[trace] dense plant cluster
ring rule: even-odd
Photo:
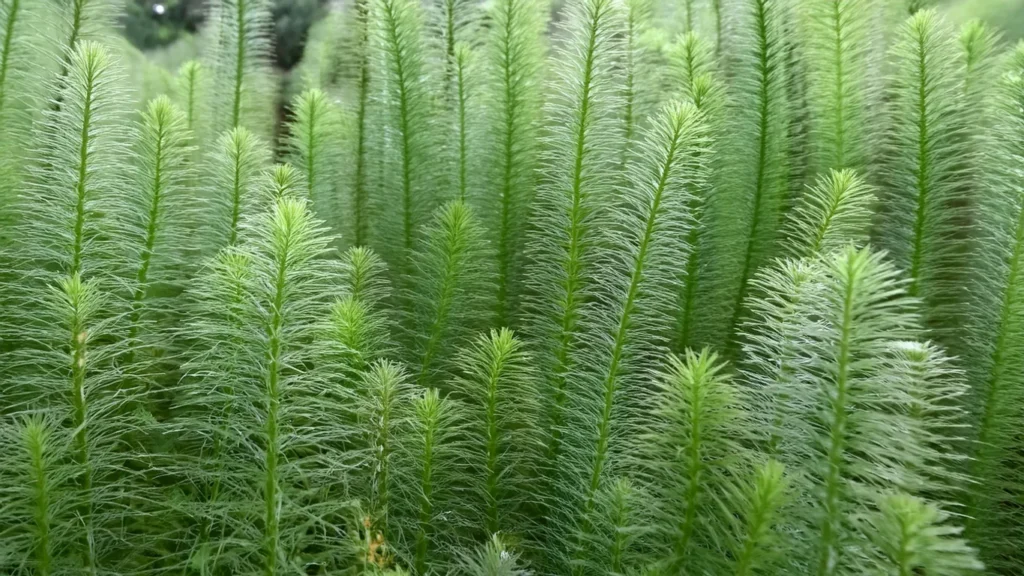
[[[920,0],[566,0],[355,0],[316,27],[298,73],[304,86],[280,123],[274,103],[270,0],[214,0],[202,41],[204,58],[182,65],[172,90],[136,105],[151,90],[120,58],[112,30],[119,4],[108,0],[0,0],[0,573],[13,575],[458,574],[472,575],[901,575],[1021,574],[1024,569],[1024,44],[1012,49],[979,21],[955,30]]]

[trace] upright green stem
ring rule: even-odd
[[[674,120],[673,133],[666,157],[659,169],[657,185],[650,205],[641,239],[634,259],[630,280],[613,340],[611,356],[603,382],[603,406],[598,426],[594,460],[590,481],[585,493],[581,530],[585,538],[592,528],[588,519],[593,509],[595,497],[600,488],[611,437],[612,413],[621,376],[620,372],[633,313],[643,280],[647,257],[659,215],[663,198],[680,142],[682,125],[678,120]],[[573,573],[580,574],[578,566]],[[576,544],[581,547],[582,540]]]
[[[3,23],[4,31],[4,40],[2,46],[0,46],[0,112],[2,112],[5,104],[6,86],[10,64],[13,41],[15,33],[15,26],[19,12],[21,0],[10,0],[7,7],[7,20]]]
[[[821,576],[833,576],[839,569],[839,556],[841,552],[839,528],[842,518],[841,501],[844,481],[846,441],[848,413],[847,398],[849,385],[853,329],[853,304],[859,271],[856,266],[856,258],[850,258],[846,264],[846,283],[844,287],[842,317],[838,345],[839,349],[836,358],[835,390],[828,393],[831,406],[831,420],[829,424],[828,466],[825,479],[824,494],[824,516],[822,524],[822,546],[817,574]]]
[[[419,529],[416,540],[416,554],[415,563],[418,574],[427,574],[427,564],[430,538],[433,524],[433,502],[432,498],[433,490],[433,466],[436,425],[436,414],[432,411],[426,417],[424,432],[424,442],[423,467],[421,473],[421,486],[419,520]]]
[[[265,430],[266,439],[264,502],[265,506],[264,531],[265,543],[265,566],[267,575],[272,576],[277,573],[279,540],[279,523],[278,466],[280,447],[278,424],[281,391],[280,386],[281,359],[282,350],[281,335],[284,328],[283,310],[285,305],[285,298],[287,279],[287,267],[291,256],[289,244],[287,240],[278,256],[274,298],[270,324],[268,328],[268,359],[266,388],[267,398],[267,408]]]
[[[400,148],[401,156],[402,204],[401,206],[403,226],[402,231],[402,245],[404,249],[399,267],[403,278],[409,267],[408,259],[412,251],[415,223],[413,218],[412,161],[412,154],[409,82],[405,68],[406,53],[405,42],[399,35],[399,23],[394,0],[387,0],[384,5],[387,29],[396,78],[395,85],[398,91]]]
[[[237,37],[236,42],[235,67],[232,108],[232,128],[237,128],[240,124],[242,107],[244,72],[245,74],[245,62],[247,57],[245,8],[247,0],[236,0]]]
[[[756,176],[754,188],[754,199],[750,226],[748,232],[739,289],[734,303],[732,319],[729,326],[728,337],[732,347],[736,345],[736,328],[744,314],[744,303],[748,289],[749,279],[756,265],[754,255],[758,242],[758,232],[761,226],[761,207],[769,185],[768,181],[769,128],[772,118],[772,67],[769,53],[771,41],[768,28],[767,0],[754,0],[757,8],[755,16],[757,40],[759,84],[758,101],[758,143]]]
[[[486,446],[487,445],[486,477],[487,534],[495,534],[499,532],[499,505],[500,499],[499,488],[502,472],[499,467],[500,445],[499,417],[498,408],[499,382],[501,366],[492,364],[488,379],[485,416],[487,428]]]
[[[838,170],[845,168],[846,157],[845,142],[845,114],[846,92],[844,73],[844,37],[842,4],[844,0],[832,0],[832,13],[831,18],[834,37],[834,49],[833,56],[835,64],[835,86],[833,103],[835,148],[834,165],[829,167]]]
[[[306,170],[306,179],[307,191],[310,201],[315,201],[316,169],[316,156],[319,151],[316,142],[316,135],[315,130],[318,130],[320,117],[323,112],[318,104],[319,100],[316,98],[309,98],[309,112],[306,118],[307,124],[305,128],[307,137],[305,158]]]
[[[918,296],[920,292],[920,277],[922,262],[924,255],[924,242],[929,196],[929,180],[931,169],[929,158],[930,143],[929,126],[929,110],[927,98],[929,94],[925,37],[923,32],[917,36],[918,47],[918,66],[917,70],[918,80],[918,159],[916,173],[917,201],[915,217],[910,273],[911,282],[907,292],[911,296]]]
[[[571,202],[568,246],[565,253],[566,266],[569,272],[564,282],[565,294],[560,321],[560,329],[555,354],[556,364],[552,372],[555,388],[555,393],[551,407],[549,437],[547,449],[547,462],[555,462],[561,451],[561,428],[564,418],[566,396],[566,376],[570,368],[570,351],[575,335],[584,282],[582,266],[583,246],[584,193],[583,172],[585,159],[588,155],[588,136],[587,129],[591,123],[591,103],[597,40],[605,5],[602,3],[595,7],[588,29],[578,110],[578,129],[575,140],[571,188]]]
[[[366,245],[368,231],[366,171],[366,134],[368,125],[367,112],[370,79],[369,72],[369,0],[356,0],[355,8],[360,28],[359,47],[359,62],[357,144],[355,164],[355,182],[353,192],[354,246]]]
[[[90,56],[86,56],[87,60],[86,64],[87,68],[82,105],[82,123],[79,135],[80,139],[77,175],[75,186],[76,196],[75,219],[72,261],[69,275],[75,275],[81,273],[82,255],[84,243],[84,229],[86,217],[86,201],[90,154],[92,110],[97,72],[93,61]]]
[[[133,296],[132,312],[130,317],[129,342],[133,342],[138,333],[138,323],[141,317],[142,303],[145,297],[147,288],[148,274],[156,241],[163,188],[163,153],[166,136],[166,127],[161,119],[155,119],[158,123],[156,137],[151,203],[147,221],[146,235],[140,263],[136,276],[136,286]]]
[[[456,56],[457,89],[458,109],[457,113],[458,119],[459,144],[458,157],[458,174],[459,200],[465,203],[467,191],[467,160],[468,156],[467,143],[467,114],[468,94],[465,82],[466,62],[461,53]]]
[[[698,500],[700,496],[703,473],[703,455],[701,449],[703,439],[701,435],[701,416],[703,395],[696,384],[691,389],[691,401],[690,438],[684,450],[683,456],[687,461],[687,485],[685,495],[685,513],[678,526],[678,536],[674,545],[674,556],[676,569],[682,570],[682,564],[687,555],[697,518],[698,506]]]
[[[34,572],[39,576],[49,576],[51,563],[50,540],[51,525],[50,520],[51,490],[46,460],[44,436],[34,436],[29,439],[29,469],[32,488],[33,519],[35,526],[36,537],[35,556],[36,563]],[[40,434],[45,434],[45,428],[39,428]]]
[[[497,254],[498,264],[497,309],[496,325],[505,326],[509,315],[508,290],[512,252],[510,244],[519,231],[511,229],[513,225],[511,214],[513,199],[514,169],[516,162],[515,142],[517,134],[517,116],[521,111],[522,103],[514,84],[522,80],[515,77],[511,42],[517,18],[515,11],[515,0],[504,0],[504,29],[502,35],[502,87],[504,91],[504,106],[502,112],[504,123],[502,144],[503,148],[502,189],[499,197],[501,202],[498,247]]]
[[[67,289],[72,308],[71,315],[69,348],[71,352],[71,384],[70,397],[72,408],[72,426],[75,431],[72,444],[74,461],[79,468],[78,486],[85,498],[79,510],[85,529],[83,551],[83,562],[91,575],[95,573],[95,560],[92,553],[92,514],[93,510],[92,481],[93,472],[89,449],[88,411],[86,386],[87,370],[87,349],[88,335],[86,323],[79,306],[85,288],[76,274]]]

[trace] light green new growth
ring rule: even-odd
[[[438,573],[449,569],[454,561],[450,553],[457,543],[455,508],[459,502],[459,494],[455,489],[461,472],[460,461],[465,449],[461,437],[463,420],[462,408],[454,399],[441,397],[436,389],[427,389],[420,392],[411,407],[408,430],[403,430],[396,469],[401,476],[395,479],[396,492],[399,496],[395,508],[404,513],[394,515],[399,519],[401,537],[395,540],[404,544],[398,552],[418,574]]]
[[[538,437],[533,425],[537,412],[534,376],[522,343],[506,328],[479,337],[462,354],[459,363],[466,375],[455,383],[454,390],[466,406],[466,427],[472,443],[468,448],[471,452],[472,481],[470,485],[475,516],[468,519],[480,534],[516,534],[526,528],[524,508],[533,497],[530,491],[531,466]]]
[[[208,177],[206,199],[209,204],[207,218],[209,230],[206,248],[214,252],[226,246],[233,246],[238,243],[240,225],[243,219],[252,215],[266,203],[259,193],[261,172],[269,163],[270,155],[263,142],[245,128],[238,128],[226,133],[219,138],[210,154],[205,171]]]
[[[792,211],[785,229],[788,256],[798,258],[830,253],[849,245],[864,246],[868,241],[874,200],[873,189],[862,181],[853,170],[830,171],[819,178],[815,185],[807,190],[801,202]]]
[[[974,551],[959,537],[961,530],[949,523],[950,515],[921,499],[905,494],[898,493],[883,498],[879,519],[874,520],[878,544],[882,550],[879,568],[886,573],[905,574],[926,574],[938,576],[954,576],[981,572],[985,566],[975,558]]]
[[[740,539],[735,552],[735,576],[749,576],[760,573],[778,561],[780,556],[777,544],[780,537],[775,533],[775,525],[779,518],[781,509],[786,500],[789,484],[784,474],[784,466],[773,460],[769,460],[757,471],[752,485],[742,493],[741,502],[745,507]]]
[[[337,141],[341,127],[341,120],[336,109],[325,93],[318,89],[310,89],[296,96],[291,105],[293,117],[289,125],[286,143],[289,159],[301,177],[306,195],[318,217],[328,222],[333,230],[343,230],[344,205],[340,204],[335,194],[336,183],[340,176],[340,167],[342,160],[338,153]]]
[[[470,576],[528,576],[530,572],[519,567],[519,556],[508,549],[498,534],[494,534],[487,543],[481,546],[471,554],[466,554],[463,559],[463,565],[464,573]]]
[[[468,341],[471,326],[485,316],[489,272],[486,266],[487,253],[482,238],[483,234],[472,210],[462,202],[452,202],[438,209],[434,221],[425,233],[427,237],[424,248],[415,255],[416,268],[421,273],[412,282],[412,293],[406,296],[414,305],[415,314],[404,320],[411,354],[409,360],[416,368],[416,382],[423,386],[439,385],[451,368],[452,354],[457,346]]]
[[[673,573],[692,568],[701,572],[724,573],[724,558],[715,548],[721,542],[728,542],[731,537],[730,499],[737,488],[732,487],[743,473],[743,449],[740,444],[744,436],[745,415],[736,390],[715,355],[706,350],[698,354],[688,351],[685,359],[670,356],[669,365],[657,383],[657,401],[652,432],[648,435],[649,447],[641,456],[641,462],[646,461],[654,482],[654,493],[662,504],[656,512],[655,525],[667,549],[661,555],[666,573]]]

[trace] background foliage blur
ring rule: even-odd
[[[129,0],[124,19],[124,35],[139,49],[147,51],[166,47],[176,42],[190,43],[189,36],[197,31],[204,19],[204,0]],[[289,69],[297,63],[301,57],[310,26],[326,13],[327,0],[276,0],[274,6],[276,65],[283,69]]]
[[[1009,41],[1015,41],[1024,37],[1024,0],[945,0],[951,14],[955,21],[962,21],[972,18],[980,18],[992,24],[1002,30]]]
[[[156,60],[171,69],[192,56],[194,42],[191,37],[203,23],[205,0],[127,0],[128,4],[124,19],[124,34],[130,42],[142,51],[155,51]],[[285,71],[291,69],[301,58],[310,27],[326,14],[329,0],[274,0],[276,65]],[[971,17],[980,17],[1003,30],[1008,41],[1024,38],[1024,0],[939,0],[946,8],[954,20],[962,22]]]

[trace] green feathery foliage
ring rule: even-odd
[[[948,476],[949,472],[925,468],[942,460],[934,451],[928,429],[921,424],[917,411],[939,410],[942,399],[929,397],[921,390],[931,382],[913,375],[904,364],[905,343],[921,332],[911,311],[914,303],[901,288],[896,269],[875,253],[849,247],[817,263],[784,267],[760,281],[779,295],[751,303],[759,322],[764,322],[767,333],[751,336],[746,355],[758,361],[748,376],[763,401],[762,423],[754,428],[769,432],[768,447],[792,472],[791,504],[782,511],[782,530],[792,541],[784,543],[790,568],[805,573],[828,574],[867,569],[868,557],[851,552],[853,545],[868,547],[871,534],[857,518],[878,513],[876,500],[889,489],[920,490],[925,484],[925,476]],[[798,346],[785,340],[789,338],[799,338]]]
[[[878,517],[869,521],[873,522],[878,546],[883,553],[879,561],[879,571],[884,574],[926,574],[938,576],[952,576],[981,572],[984,567],[976,558],[971,548],[959,536],[961,530],[949,523],[950,515],[920,499],[906,494],[895,494],[885,497],[880,506],[881,511]]]
[[[630,437],[644,403],[637,398],[643,388],[644,367],[656,362],[667,346],[665,339],[674,319],[671,311],[678,289],[672,265],[685,259],[688,247],[679,245],[676,239],[685,236],[690,223],[687,211],[690,190],[705,176],[700,161],[704,133],[693,105],[671,103],[648,131],[637,160],[631,163],[628,188],[622,192],[625,203],[615,224],[620,234],[608,259],[623,264],[605,278],[600,300],[611,304],[607,310],[595,310],[588,334],[597,337],[587,342],[577,351],[577,361],[582,368],[569,383],[568,389],[574,403],[567,423],[575,431],[566,448],[583,467],[561,471],[566,495],[558,494],[569,515],[569,525],[579,532],[574,546],[590,545],[595,498],[610,477],[625,473],[631,448],[618,440]]]
[[[454,131],[457,144],[455,154],[455,164],[457,199],[465,202],[471,186],[470,181],[477,175],[479,155],[470,153],[471,132],[475,129],[473,118],[475,110],[477,87],[471,78],[474,70],[474,52],[468,43],[460,42],[455,47],[453,71],[455,116],[456,118]]]
[[[135,149],[138,160],[131,188],[135,195],[128,199],[130,207],[120,224],[121,233],[132,239],[124,244],[129,251],[127,258],[135,273],[131,280],[131,311],[128,318],[128,345],[132,347],[130,358],[136,361],[165,352],[169,345],[167,338],[175,328],[177,312],[174,308],[172,299],[184,289],[181,279],[191,273],[187,258],[198,254],[197,250],[190,250],[187,223],[196,217],[194,197],[190,196],[186,187],[189,177],[186,164],[190,149],[185,116],[164,96],[151,101],[143,116]]]
[[[804,53],[807,68],[808,102],[811,121],[811,140],[810,161],[812,173],[819,175],[830,169],[839,170],[850,168],[863,172],[873,164],[872,147],[878,136],[879,124],[871,122],[871,117],[881,104],[880,85],[880,56],[873,48],[877,27],[871,7],[875,0],[814,0],[800,5],[806,46]]]
[[[346,295],[335,300],[330,311],[326,340],[335,348],[333,357],[339,364],[336,371],[344,375],[346,385],[357,389],[363,373],[374,362],[388,355],[391,350],[390,324],[379,304],[388,298],[390,291],[383,263],[372,251],[364,247],[352,247],[342,255],[342,285],[346,291]]]
[[[45,64],[40,57],[38,46],[42,43],[39,29],[49,14],[46,4],[30,0],[9,0],[0,5],[0,137],[0,218],[0,223],[10,216],[9,211],[25,175],[23,168],[28,158],[27,149],[18,141],[28,137],[33,120],[37,115],[43,99],[43,78],[33,72],[33,68]],[[2,235],[6,235],[8,223],[4,222]]]
[[[779,537],[774,528],[779,519],[780,509],[784,506],[788,487],[784,466],[774,460],[768,460],[757,472],[753,483],[736,498],[744,512],[743,523],[734,553],[734,568],[736,576],[749,576],[765,572],[778,566],[781,559],[778,544]]]
[[[792,210],[785,229],[787,241],[786,250],[791,258],[800,258],[831,253],[851,244],[864,247],[869,238],[874,197],[872,188],[864,183],[853,170],[846,169],[841,171],[831,170],[819,177],[817,183],[806,191],[800,203]]]
[[[214,253],[224,247],[236,245],[239,241],[241,223],[246,218],[256,214],[265,203],[261,188],[261,173],[270,163],[270,153],[262,141],[245,128],[237,128],[222,135],[216,143],[207,160],[204,170],[207,177],[205,199],[209,205],[206,216],[208,228],[203,231],[202,247]]]
[[[1024,494],[1024,462],[1019,451],[1020,423],[1024,410],[1024,382],[1020,366],[1024,363],[1024,349],[1021,338],[1024,316],[1024,269],[1024,181],[1020,176],[1021,136],[1024,132],[1024,45],[1018,45],[1000,85],[991,157],[987,160],[993,168],[986,180],[988,194],[982,197],[977,216],[974,247],[971,252],[971,318],[969,348],[965,358],[971,392],[968,408],[972,415],[972,434],[976,442],[971,453],[970,475],[978,482],[969,492],[967,534],[980,548],[983,560],[995,569],[1011,569],[1023,560],[1018,548],[1013,544],[1024,532],[1024,516],[1018,503]]]
[[[891,121],[888,141],[884,195],[881,211],[884,224],[880,226],[879,241],[890,253],[897,266],[907,271],[911,279],[909,294],[923,300],[927,325],[946,343],[957,326],[962,298],[956,291],[956,276],[962,267],[962,242],[958,242],[955,232],[957,193],[961,189],[957,165],[964,143],[959,115],[958,72],[954,39],[951,31],[935,11],[923,10],[910,17],[903,26],[893,52],[896,69],[891,80]]]
[[[406,330],[405,340],[409,343],[409,364],[416,367],[416,382],[424,386],[440,385],[452,371],[455,350],[472,337],[472,327],[487,317],[490,289],[491,270],[487,267],[488,254],[482,231],[472,210],[463,203],[455,201],[438,208],[432,224],[427,228],[425,247],[414,256],[418,276],[412,280],[412,293],[405,297],[413,304],[408,316],[403,318],[403,326]]]
[[[25,432],[37,437],[24,439],[39,461],[31,463],[36,491],[28,501],[25,494],[8,504],[16,508],[41,506],[44,500],[52,503],[47,518],[37,518],[36,529],[25,534],[29,539],[38,560],[41,545],[50,549],[48,562],[57,570],[139,570],[138,559],[118,553],[119,546],[139,545],[144,535],[137,532],[118,536],[117,525],[121,520],[129,524],[142,515],[144,486],[129,462],[141,448],[130,439],[140,431],[139,417],[128,409],[139,394],[110,367],[115,355],[125,349],[115,341],[112,321],[104,317],[111,303],[96,281],[83,281],[78,273],[54,281],[44,293],[37,294],[35,317],[39,327],[29,327],[38,343],[33,349],[19,350],[17,368],[25,373],[26,397],[18,409],[41,416],[47,422],[45,431],[29,425]],[[48,542],[43,542],[40,521],[48,522]],[[16,571],[18,558],[14,555],[4,570]],[[40,485],[40,475],[53,476],[48,488]]]
[[[715,228],[714,217],[723,218],[725,214],[716,214],[712,208],[718,180],[723,173],[718,161],[720,157],[716,145],[723,137],[725,96],[722,84],[718,79],[712,46],[693,33],[687,33],[672,47],[669,62],[672,70],[669,76],[680,91],[679,95],[683,100],[690,101],[703,116],[712,144],[704,153],[705,161],[711,171],[710,179],[695,186],[688,206],[693,223],[685,239],[691,250],[682,277],[683,287],[679,295],[677,330],[673,348],[679,352],[702,340],[698,301],[709,295],[707,283],[702,281],[709,271],[709,252],[714,249],[708,231]]]
[[[735,56],[736,77],[730,92],[732,103],[727,131],[736,141],[721,144],[728,172],[724,177],[722,210],[728,210],[734,225],[718,227],[716,242],[722,248],[716,256],[716,278],[722,285],[715,303],[725,308],[715,311],[711,318],[724,318],[727,323],[714,331],[708,342],[735,341],[736,330],[744,317],[750,279],[773,252],[776,244],[782,214],[788,195],[787,175],[788,131],[786,48],[782,35],[782,20],[786,15],[785,6],[776,0],[747,0],[742,9],[742,30]]]
[[[469,489],[474,515],[466,520],[483,535],[499,534],[522,534],[527,527],[525,509],[537,496],[530,491],[530,482],[536,471],[530,469],[540,445],[537,431],[533,426],[539,408],[534,387],[535,379],[521,341],[507,328],[481,336],[464,351],[459,363],[465,373],[452,387],[465,406],[466,430],[470,443],[464,449],[470,452],[471,466]]]
[[[269,201],[274,201],[287,197],[309,200],[305,187],[306,180],[293,165],[286,163],[276,165],[263,176],[260,183],[266,189],[262,192]]]
[[[200,94],[204,88],[205,71],[201,63],[195,60],[186,61],[179,69],[177,77],[177,89],[175,94],[178,105],[184,112],[186,129],[195,133],[205,119],[201,106]]]
[[[119,254],[117,216],[126,209],[125,199],[130,197],[127,167],[119,162],[131,155],[125,143],[133,138],[122,114],[128,109],[116,86],[121,72],[113,66],[108,51],[90,42],[82,42],[70,57],[67,75],[53,79],[55,98],[67,104],[47,111],[36,125],[33,149],[34,164],[28,167],[28,181],[15,200],[11,239],[4,248],[6,262],[10,267],[5,279],[5,305],[4,334],[21,334],[18,339],[12,338],[12,355],[4,361],[12,379],[2,403],[5,408],[36,400],[35,384],[16,376],[25,371],[32,374],[44,358],[44,365],[54,361],[50,354],[61,354],[68,341],[51,316],[64,317],[61,305],[56,307],[51,293],[62,283],[75,277],[109,296],[105,307],[97,313],[105,319],[125,313],[126,298],[121,281],[129,274]]]
[[[354,56],[357,63],[356,98],[356,133],[355,164],[351,208],[353,215],[353,245],[360,246],[366,244],[369,237],[369,211],[367,161],[368,104],[370,96],[370,0],[357,0],[354,4],[354,18],[357,29]]]
[[[496,533],[487,543],[481,546],[471,554],[465,554],[462,563],[462,569],[460,573],[469,576],[528,576],[529,571],[521,569],[518,555],[508,549]]]
[[[66,103],[57,110],[49,110],[35,129],[37,166],[32,167],[31,181],[18,199],[19,229],[14,239],[16,259],[38,268],[43,283],[64,275],[80,275],[85,278],[114,273],[109,266],[116,250],[111,244],[112,225],[108,217],[122,208],[126,190],[127,167],[121,161],[130,156],[125,145],[132,137],[131,131],[125,129],[127,106],[117,86],[121,73],[105,49],[91,42],[81,42],[70,55],[67,76],[55,81],[63,86],[57,98]]]
[[[426,389],[413,403],[407,422],[407,429],[401,431],[401,440],[397,449],[394,483],[396,487],[392,528],[399,559],[414,569],[416,574],[447,573],[453,564],[459,534],[455,508],[459,503],[458,483],[461,478],[460,456],[465,450],[462,440],[462,407],[453,399],[440,397],[437,389]]]
[[[390,508],[400,489],[397,482],[398,473],[395,469],[398,450],[405,429],[409,426],[408,408],[415,393],[403,368],[398,364],[385,360],[380,360],[371,365],[365,372],[359,396],[360,402],[358,429],[361,435],[361,443],[365,452],[366,463],[359,468],[360,486],[370,514],[366,522],[373,533],[371,539],[385,543],[389,547],[394,533]]]
[[[382,150],[383,181],[368,198],[372,201],[373,246],[388,262],[396,287],[408,288],[407,279],[412,270],[412,254],[419,241],[421,228],[428,220],[430,213],[448,196],[446,191],[435,188],[438,181],[437,166],[432,157],[437,142],[434,118],[435,104],[429,91],[431,70],[428,65],[424,18],[421,6],[412,0],[376,0],[373,4],[373,50],[371,60],[375,69],[381,71],[382,99],[379,122],[391,133]]]
[[[928,0],[360,0],[326,3],[309,33],[300,67],[288,72],[271,68],[272,0],[214,0],[198,34],[144,54],[116,34],[121,0],[0,0],[0,573],[15,576],[116,575],[558,576],[1017,575],[1024,564],[1024,283],[1024,45],[1006,51],[996,22],[968,21],[957,35]]]
[[[960,86],[961,96],[958,114],[961,124],[961,137],[964,143],[960,146],[957,171],[960,188],[955,203],[959,213],[955,219],[955,224],[961,232],[958,236],[964,257],[970,258],[971,225],[986,192],[984,186],[991,168],[987,154],[993,145],[991,140],[998,107],[995,101],[1000,69],[997,50],[1000,40],[999,35],[980,21],[972,20],[961,26],[959,37],[961,82]]]
[[[196,296],[198,309],[210,318],[210,328],[194,336],[201,351],[181,384],[184,416],[174,427],[182,434],[209,437],[217,448],[215,458],[201,462],[208,494],[195,507],[215,525],[206,532],[210,569],[221,567],[272,574],[289,572],[297,561],[329,568],[343,562],[340,551],[327,545],[342,533],[339,503],[324,498],[331,493],[339,498],[353,461],[336,450],[343,441],[356,438],[356,428],[346,424],[345,414],[352,409],[353,391],[332,386],[308,366],[324,353],[310,342],[330,307],[328,296],[341,279],[335,262],[324,258],[330,239],[301,199],[281,198],[267,212],[246,220],[244,244],[237,251],[244,268],[240,279],[223,276],[233,273],[230,267],[213,267]],[[214,284],[243,291],[237,297],[224,289],[206,291]]]
[[[656,406],[647,446],[639,455],[649,468],[657,502],[655,526],[658,531],[657,540],[667,548],[657,556],[664,558],[664,573],[724,573],[727,566],[727,552],[732,546],[732,517],[737,511],[731,499],[746,469],[743,444],[749,424],[739,395],[714,354],[706,350],[698,354],[688,352],[685,360],[672,356],[665,374],[659,378]]]
[[[486,155],[489,168],[486,183],[480,191],[483,220],[495,250],[497,274],[497,297],[496,324],[501,327],[510,324],[521,289],[523,236],[520,232],[526,224],[533,198],[539,159],[538,122],[540,118],[543,45],[541,39],[544,23],[539,3],[534,0],[499,0],[488,11],[486,23],[489,29],[483,55],[489,75],[481,91],[487,110],[488,129]]]
[[[443,62],[445,89],[445,98],[450,104],[456,95],[449,91],[457,85],[453,82],[457,74],[456,49],[458,44],[468,41],[475,33],[474,27],[479,23],[478,7],[468,0],[433,0],[427,4],[430,28],[432,28],[430,38],[438,44],[437,49]]]
[[[965,119],[965,129],[971,132],[970,138],[984,138],[984,129],[991,125],[993,108],[990,103],[993,93],[993,89],[998,79],[996,62],[1000,36],[984,23],[978,20],[973,20],[964,24],[960,30],[959,41],[962,64],[962,88],[964,114],[974,117]],[[983,170],[978,164],[983,160],[984,142],[974,142],[969,151],[974,158],[973,176],[965,176],[966,180],[982,176]]]
[[[338,153],[342,148],[336,145],[341,127],[341,118],[326,94],[318,89],[310,89],[297,96],[292,103],[293,118],[289,124],[286,146],[291,163],[295,166],[303,180],[303,188],[318,217],[326,221],[332,229],[339,233],[346,228],[342,223],[345,206],[335,192],[335,184],[341,175],[339,170],[342,160]]]
[[[624,152],[628,154],[638,131],[638,127],[646,117],[649,108],[644,100],[658,95],[656,90],[644,89],[643,81],[651,76],[643,67],[648,64],[648,56],[642,38],[650,23],[652,9],[649,0],[627,0],[624,4],[625,17],[624,68],[623,104]]]
[[[375,307],[388,298],[390,289],[386,276],[386,268],[381,258],[368,248],[356,246],[349,249],[342,255],[344,284],[353,297],[367,303],[367,305]]]
[[[56,40],[51,46],[49,54],[60,62],[58,80],[66,77],[71,66],[70,57],[81,41],[97,41],[108,39],[122,8],[119,2],[112,0],[59,0],[54,7],[57,13],[49,15],[54,19],[46,23]],[[112,42],[107,48],[114,47]]]
[[[604,488],[598,498],[597,508],[603,512],[602,517],[606,525],[598,527],[598,531],[610,534],[610,547],[605,555],[607,570],[615,575],[630,572],[634,567],[643,565],[641,553],[637,544],[643,525],[640,492],[630,480],[619,477]]]
[[[270,72],[271,28],[270,3],[266,0],[217,0],[211,3],[210,22],[206,29],[209,35],[207,42],[209,53],[205,54],[203,60],[211,75],[210,89],[205,96],[210,114],[210,134],[219,136],[222,132],[243,127],[263,138],[270,138],[273,133],[273,94],[276,83]]]
[[[611,138],[617,126],[618,102],[615,87],[615,65],[619,48],[616,38],[618,16],[614,3],[608,0],[580,0],[570,5],[562,32],[567,36],[555,59],[560,65],[556,71],[555,97],[550,101],[548,115],[554,118],[545,161],[545,176],[537,194],[532,229],[536,231],[530,239],[529,258],[535,264],[526,270],[527,291],[534,297],[527,303],[531,336],[537,340],[537,358],[544,378],[543,389],[548,447],[546,457],[552,474],[556,473],[554,465],[560,455],[569,401],[567,379],[581,332],[580,318],[594,297],[596,270],[594,249],[601,231],[598,206],[609,203],[611,171],[607,163],[615,161],[618,152]]]
[[[68,541],[65,525],[59,512],[68,503],[62,496],[61,488],[68,483],[68,467],[59,465],[61,449],[56,445],[55,432],[59,427],[47,418],[33,415],[4,422],[3,433],[2,475],[4,489],[0,491],[0,505],[5,511],[5,522],[0,534],[4,540],[4,549],[0,556],[0,565],[11,574],[30,574],[49,575],[62,568],[61,550],[54,548]]]

